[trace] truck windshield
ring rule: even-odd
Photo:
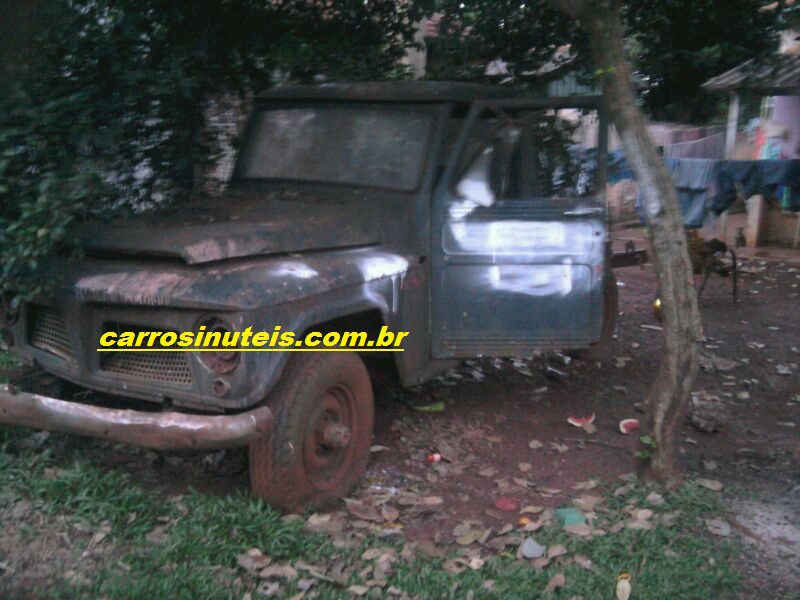
[[[417,187],[424,167],[425,154],[433,119],[429,114],[400,110],[349,106],[345,107],[310,107],[264,110],[255,115],[249,142],[242,155],[239,173],[244,179],[272,179],[335,183],[410,191]]]

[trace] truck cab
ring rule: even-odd
[[[486,356],[526,356],[539,349],[586,347],[611,334],[616,309],[606,255],[605,188],[605,123],[598,98],[532,98],[510,88],[446,82],[385,82],[275,88],[257,97],[231,182],[222,196],[201,197],[122,221],[86,224],[75,235],[83,256],[78,260],[52,259],[46,270],[56,289],[52,295],[6,308],[3,329],[10,347],[33,371],[98,393],[94,403],[37,392],[31,372],[0,391],[0,422],[65,431],[167,450],[249,446],[252,490],[277,507],[291,512],[348,494],[366,469],[373,423],[372,384],[363,360],[368,350],[247,352],[237,348],[215,352],[174,352],[164,348],[98,352],[98,339],[108,331],[292,331],[301,339],[307,332],[407,330],[402,349],[389,355],[402,385],[420,384],[466,358]],[[598,121],[597,150],[583,148],[576,133],[590,116]],[[112,408],[102,398],[111,397],[142,401],[146,408]]]

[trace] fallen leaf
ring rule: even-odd
[[[698,485],[707,489],[717,492],[721,491],[723,488],[723,484],[717,480],[708,479],[702,478],[698,478],[696,481]]]
[[[532,466],[530,463],[525,462],[521,462],[517,464],[520,471],[527,472],[531,470]]]
[[[565,576],[561,571],[554,576],[550,580],[545,589],[547,591],[553,591],[557,589],[565,586],[566,582]]]
[[[491,550],[498,551],[503,551],[506,546],[517,545],[521,542],[517,536],[500,536],[493,539],[487,542],[486,547]]]
[[[598,481],[594,479],[588,480],[583,482],[579,482],[573,485],[572,488],[577,491],[588,490],[594,489],[598,485]]]
[[[107,537],[111,531],[111,525],[107,523],[102,525],[98,531],[94,534],[89,543],[89,548],[92,548],[103,541]],[[155,531],[158,529],[162,529],[162,534],[164,528],[156,527],[153,531]],[[152,530],[150,533],[152,534]]]
[[[717,356],[712,356],[711,361],[714,367],[717,371],[725,373],[725,372],[729,372],[740,366],[740,364],[738,361],[732,360]]]
[[[577,564],[583,568],[589,570],[595,570],[595,566],[589,558],[583,555],[575,554],[573,558],[576,564]]]
[[[381,515],[385,521],[390,522],[396,521],[399,517],[399,511],[394,507],[386,505],[381,508]]]
[[[534,450],[544,448],[544,444],[540,441],[535,439],[531,441],[530,441],[528,445],[529,448]]]
[[[146,536],[146,540],[150,543],[155,544],[159,544],[163,543],[166,538],[166,531],[169,526],[167,525],[156,525]]]
[[[371,446],[370,451],[372,453],[377,453],[389,450],[389,448],[385,446],[381,445],[375,445]]]
[[[466,546],[470,545],[476,542],[483,536],[483,532],[480,530],[470,530],[470,531],[462,535],[455,540],[459,545]]]
[[[627,495],[635,489],[635,484],[630,483],[617,488],[613,491],[613,496],[616,497]]]
[[[271,558],[263,553],[257,548],[252,548],[237,557],[237,564],[251,575],[255,576],[259,571],[268,566],[271,562]]]
[[[565,452],[569,450],[569,446],[555,442],[551,442],[551,447],[558,452],[561,453]]]
[[[656,492],[651,492],[645,499],[648,503],[654,506],[659,506],[664,505],[665,501],[662,495]]]
[[[288,581],[294,581],[298,576],[297,571],[292,567],[288,565],[273,565],[265,568],[260,571],[258,576],[262,579],[284,579]]]
[[[709,530],[712,534],[720,536],[725,537],[729,536],[731,532],[731,526],[728,522],[721,519],[706,519],[706,525]]]
[[[280,591],[281,585],[278,581],[264,581],[257,586],[256,591],[259,595],[264,596],[269,598],[272,597],[277,596]]]
[[[369,592],[370,588],[366,586],[358,585],[352,585],[347,588],[347,590],[354,595],[360,597],[365,595]]]
[[[570,534],[575,535],[582,537],[589,537],[593,532],[591,525],[585,524],[564,525],[563,530]]]
[[[636,519],[635,518],[624,522],[623,526],[628,529],[635,530],[649,530],[653,528],[653,524],[648,520]],[[614,529],[612,526],[612,532]]]
[[[346,501],[347,509],[351,514],[361,520],[377,522],[382,520],[381,515],[372,507],[357,501]]]
[[[546,554],[547,559],[550,560],[566,554],[568,551],[566,547],[561,544],[560,544],[549,547]]]
[[[443,498],[436,496],[430,496],[422,498],[421,503],[426,506],[439,506],[443,504]]]
[[[524,513],[536,514],[540,513],[545,510],[545,507],[536,505],[529,505],[520,509],[520,513],[526,514]]]
[[[626,367],[627,363],[632,360],[631,357],[623,356],[617,356],[619,357],[614,357],[615,365],[616,368],[622,368]]]
[[[374,560],[385,553],[388,550],[385,548],[369,548],[361,555],[361,559],[365,561],[370,561]]]
[[[341,586],[341,582],[335,578],[325,574],[325,568],[320,566],[309,564],[302,561],[297,561],[293,566],[298,570],[306,571],[312,578],[336,584]]]
[[[603,497],[595,495],[583,495],[573,500],[574,506],[583,511],[588,512],[592,512],[595,508],[595,507],[603,502]]]
[[[531,522],[522,527],[521,531],[526,532],[535,532],[549,522],[549,520],[543,517],[534,522]]]

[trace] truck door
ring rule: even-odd
[[[432,353],[435,358],[482,356],[525,356],[535,349],[582,347],[601,338],[605,242],[605,134],[605,125],[597,112],[600,149],[593,154],[576,144],[575,128],[588,118],[548,107],[509,101],[474,106],[467,117],[464,130],[435,196],[432,218]]]

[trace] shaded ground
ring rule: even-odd
[[[493,504],[499,497],[509,497],[535,509],[525,514],[533,521],[587,493],[599,486],[609,490],[627,483],[619,479],[634,470],[636,435],[621,435],[616,428],[621,419],[641,416],[637,409],[653,379],[662,348],[661,335],[650,307],[656,289],[651,266],[620,269],[621,314],[617,335],[605,355],[583,354],[566,365],[558,356],[538,356],[525,361],[489,360],[468,363],[447,376],[414,390],[377,389],[378,404],[374,455],[363,487],[353,495],[362,503],[320,517],[320,530],[347,518],[347,531],[377,531],[382,537],[412,541],[416,548],[435,556],[461,545],[457,539],[466,532],[492,530],[492,536],[519,525],[520,511],[501,512]],[[721,430],[710,434],[687,425],[682,428],[681,456],[687,475],[719,480],[732,515],[720,515],[745,542],[743,554],[735,561],[745,575],[744,597],[797,598],[796,582],[800,576],[800,342],[800,265],[747,260],[740,282],[740,303],[733,306],[729,281],[715,276],[708,284],[702,303],[706,360],[694,388],[712,398],[712,418]],[[92,551],[97,530],[88,532],[58,522],[58,517],[31,514],[29,505],[15,503],[18,514],[6,513],[0,519],[0,576],[13,577],[16,591],[35,585],[55,569],[73,571],[79,580],[93,572]],[[134,449],[101,445],[93,461],[130,475],[167,500],[192,488],[215,495],[247,490],[243,452],[216,453],[200,457],[165,456]],[[595,434],[567,424],[566,417],[596,414]],[[419,413],[406,406],[444,401],[442,413]],[[546,378],[544,369],[547,364],[567,374],[560,382]],[[119,553],[114,547],[104,560],[108,563]],[[429,462],[429,454],[441,455],[441,462]]]
[[[378,429],[377,442],[394,449],[378,455],[370,471],[375,483],[402,486],[408,479],[425,481],[435,493],[443,495],[448,510],[408,527],[410,536],[436,536],[466,517],[493,520],[491,504],[498,496],[512,495],[524,503],[558,507],[574,494],[574,484],[594,478],[608,480],[635,469],[635,436],[622,436],[616,429],[620,419],[641,416],[635,405],[643,400],[654,376],[663,347],[660,332],[644,326],[659,326],[651,308],[656,286],[651,265],[618,270],[622,308],[617,333],[607,355],[563,365],[552,359],[548,363],[569,374],[560,384],[545,378],[546,357],[532,361],[528,377],[507,360],[497,370],[490,360],[482,364],[485,381],[474,381],[469,367],[458,370],[463,377],[450,387],[432,386],[427,395],[446,399],[447,411],[441,415],[410,415],[401,408],[385,406]],[[680,450],[686,474],[722,481],[736,516],[732,523],[750,546],[740,563],[753,590],[762,595],[765,578],[779,586],[764,597],[786,598],[798,594],[796,582],[800,579],[800,310],[800,264],[745,260],[740,278],[739,304],[732,303],[730,279],[714,276],[706,287],[701,304],[706,339],[704,365],[693,388],[721,399],[720,431],[709,433],[684,425]],[[584,416],[595,413],[597,432],[591,436],[565,422],[570,415]],[[429,450],[455,458],[437,469],[424,461]],[[540,450],[529,450],[528,443],[535,439],[545,444]],[[722,372],[713,366],[717,356],[734,362],[721,361]]]

